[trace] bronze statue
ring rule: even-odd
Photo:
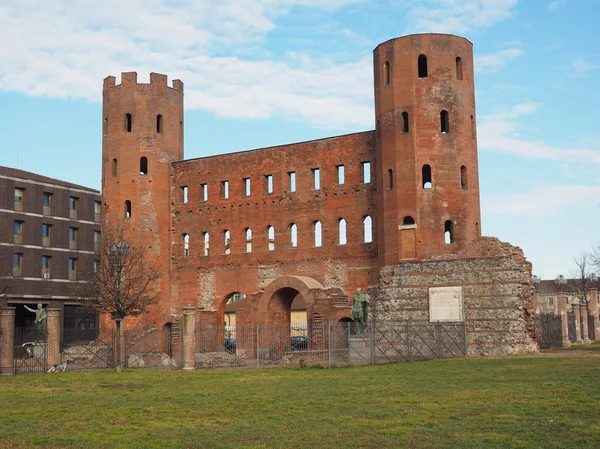
[[[25,309],[36,314],[35,324],[37,328],[40,332],[44,332],[45,330],[47,314],[45,309],[43,308],[42,304],[38,304],[36,309],[32,309],[24,305]]]
[[[369,318],[368,313],[368,309],[371,305],[370,296],[361,292],[361,288],[357,288],[356,294],[353,299],[352,311],[352,315],[355,323],[356,333],[361,335],[364,331]]]

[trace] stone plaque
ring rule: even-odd
[[[453,287],[429,287],[429,312],[430,322],[463,321],[463,302],[462,287],[458,286]]]

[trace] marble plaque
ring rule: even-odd
[[[429,287],[429,312],[430,322],[434,322],[438,321],[442,322],[455,321],[463,321],[463,302],[462,287],[458,286],[453,287]]]

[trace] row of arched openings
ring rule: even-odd
[[[372,219],[370,216],[363,217],[363,243],[371,243],[373,238]],[[343,217],[338,220],[338,245],[347,245],[347,229],[348,223]],[[298,225],[295,223],[289,223],[288,228],[289,237],[287,248],[294,248],[298,246]],[[322,234],[322,223],[316,220],[313,224],[313,247],[321,247],[323,243]],[[253,232],[251,228],[245,228],[242,235],[245,241],[245,252],[250,254],[253,250]],[[267,233],[268,251],[275,251],[276,235],[274,226],[270,225],[266,229]],[[223,254],[229,255],[231,251],[231,232],[225,229],[222,233]],[[209,256],[211,235],[205,231],[202,235],[202,256]],[[183,250],[183,256],[187,258],[190,254],[190,237],[188,233],[182,234]]]
[[[147,175],[148,173],[148,161],[147,157],[143,156],[140,159],[139,170],[139,174],[142,175]],[[117,158],[113,158],[112,160],[111,167],[111,173],[113,178],[117,176],[118,174],[118,162]]]
[[[428,66],[427,57],[424,53],[418,56],[418,78],[428,78]],[[384,85],[389,85],[391,82],[391,65],[389,61],[384,61],[384,71],[383,81]],[[456,75],[456,79],[463,80],[463,66],[461,57],[456,57],[455,62]]]
[[[450,123],[449,114],[447,110],[440,110],[440,129],[441,133],[446,134],[450,132]],[[408,133],[410,128],[409,120],[409,116],[408,112],[404,111],[401,115],[401,133]],[[470,116],[471,134],[472,138],[475,138],[476,132],[474,117],[473,115]],[[377,139],[380,139],[381,135],[380,128],[380,119],[377,122]]]
[[[126,133],[131,133],[133,128],[133,115],[130,113],[126,113],[124,117],[124,129]],[[156,117],[156,132],[162,135],[163,131],[163,116],[159,113]],[[105,117],[105,124],[107,123],[107,119]]]

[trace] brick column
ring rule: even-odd
[[[196,311],[195,307],[184,307],[182,340],[183,348],[183,370],[191,370],[195,369],[195,327]]]
[[[565,348],[572,346],[568,337],[568,324],[567,301],[567,297],[559,297],[557,299],[558,313],[561,318],[561,323],[562,345]]]
[[[575,324],[576,342],[578,343],[582,343],[583,341],[581,331],[581,317],[580,308],[578,304],[573,304],[572,306],[572,310],[575,317]]]
[[[580,308],[580,313],[582,317],[582,330],[583,342],[587,344],[590,343],[588,327],[588,315],[587,306],[584,304],[579,306]]]
[[[47,344],[46,348],[47,364],[50,367],[61,362],[60,358],[61,322],[61,309],[57,308],[46,308],[47,318],[46,324],[47,330]]]
[[[0,371],[2,375],[14,375],[14,340],[16,307],[8,307],[0,309]]]
[[[600,340],[600,326],[598,296],[598,289],[590,289],[588,293],[588,297],[589,309],[590,314],[594,319],[594,336],[595,340]]]

